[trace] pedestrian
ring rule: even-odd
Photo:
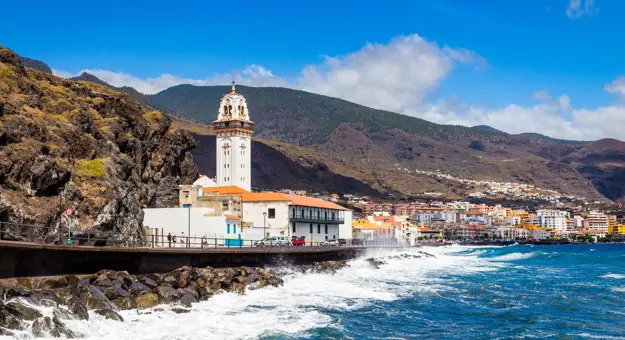
[[[171,232],[170,234],[169,232],[167,237],[169,248],[171,248],[172,238]]]
[[[172,242],[174,246],[175,249],[176,245],[176,235],[174,235],[176,234],[172,235]]]
[[[201,247],[202,249],[205,248],[205,237],[203,236],[201,240]]]
[[[182,233],[180,242],[181,244],[181,248],[182,248],[186,247],[184,246],[185,242],[185,235],[183,231]]]

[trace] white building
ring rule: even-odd
[[[147,230],[148,245],[154,244],[158,247],[169,247],[167,236],[170,234],[176,237],[176,247],[185,247],[187,242],[191,242],[191,246],[199,247],[203,239],[211,244],[211,246],[238,246],[246,237],[240,225],[240,219],[232,214],[215,215],[213,209],[207,208],[152,208],[148,209],[144,209],[144,218],[143,225]]]
[[[567,231],[567,218],[563,215],[541,215],[529,218],[528,221],[530,224],[534,224],[542,227],[554,229],[559,233],[563,233]]]
[[[234,82],[233,83],[231,92],[223,96],[218,112],[218,118],[213,123],[213,128],[217,135],[216,150],[216,180],[219,186],[227,186],[234,185],[249,191],[251,188],[251,137],[253,133],[253,123],[250,119],[245,98],[240,94],[236,93]]]
[[[536,213],[537,216],[557,216],[570,217],[570,215],[567,211],[552,209],[544,209],[542,210],[537,210]]]
[[[601,232],[604,238],[607,233],[609,228],[609,224],[608,215],[594,211],[591,211],[588,215],[584,222],[584,229],[586,229],[595,232]]]

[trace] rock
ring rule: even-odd
[[[109,287],[113,285],[112,281],[106,276],[106,275],[102,274],[97,277],[93,284],[97,286],[104,287]]]
[[[245,285],[241,283],[233,282],[228,286],[228,291],[239,294],[244,294],[245,290]]]
[[[130,296],[130,293],[119,286],[112,286],[110,287],[104,291],[105,295],[108,299],[112,301],[113,300],[121,297],[122,298]]]
[[[250,281],[248,277],[244,276],[238,276],[234,278],[233,282],[241,283],[242,284],[246,285],[250,283]]]
[[[60,320],[75,320],[76,318],[70,311],[62,307],[58,307],[53,310],[53,317]]]
[[[15,297],[27,297],[31,295],[31,291],[25,289],[20,287],[10,287],[5,290],[5,299],[9,299]]]
[[[72,314],[80,320],[89,320],[89,316],[87,308],[84,303],[80,297],[75,296],[70,299],[68,303],[68,307]]]
[[[204,288],[206,286],[206,282],[201,278],[198,278],[195,282],[198,288]]]
[[[151,308],[159,304],[159,297],[157,294],[153,293],[144,293],[146,294],[142,294],[135,297],[136,307],[137,308],[142,309]]]
[[[91,279],[87,277],[79,280],[76,285],[77,288],[86,288],[91,285]]]
[[[114,311],[110,309],[102,309],[94,311],[97,314],[105,317],[105,319],[109,319],[117,321],[124,322],[124,321],[123,317]]]
[[[384,261],[380,260],[376,258],[369,258],[366,260],[373,268],[378,269],[380,268],[380,265],[388,264]]]
[[[111,300],[111,303],[117,308],[121,310],[125,310],[137,308],[137,306],[135,298],[131,296],[126,296],[128,297],[121,297]]]
[[[4,309],[13,315],[20,320],[24,320],[31,321],[43,316],[41,312],[40,312],[34,307],[34,303],[26,298],[22,297],[18,297],[11,300],[4,304]]]
[[[40,305],[46,307],[56,308],[58,305],[56,302],[48,299],[41,299],[39,302]]]
[[[158,283],[156,281],[149,277],[143,277],[141,280],[142,283],[152,289],[156,288],[158,285]]]
[[[179,302],[183,305],[187,307],[191,307],[192,305],[192,303],[196,303],[198,302],[196,298],[192,295],[190,294],[185,294],[180,298]]]
[[[190,287],[188,287],[184,289],[179,289],[179,296],[182,296],[188,294],[192,295],[195,299],[199,299],[200,295],[196,290]]]
[[[43,290],[39,291],[35,291],[30,294],[30,299],[34,301],[36,304],[44,306],[49,306],[51,301],[52,302],[56,304],[57,304],[62,302],[55,292],[48,290]],[[47,304],[49,305],[44,305]]]
[[[0,328],[0,336],[9,336],[14,337],[15,335],[14,333],[8,330],[1,327]]]
[[[172,302],[173,300],[179,296],[178,291],[175,289],[171,287],[164,286],[160,286],[156,288],[156,292],[159,296],[160,300],[166,303]]]
[[[110,301],[102,291],[97,287],[93,285],[89,285],[85,288],[82,288],[80,292],[80,296],[85,305],[88,309],[112,309],[113,307]]]
[[[164,283],[167,283],[173,286],[173,285],[177,283],[177,281],[176,277],[172,275],[167,275],[163,280]]]
[[[35,320],[32,325],[32,332],[35,337],[44,337],[54,329],[55,327],[54,323],[50,317],[42,317]]]
[[[177,314],[182,314],[189,313],[192,312],[188,309],[178,308],[172,308],[171,311]]]
[[[273,277],[269,277],[267,281],[268,285],[274,286],[275,287],[279,287],[283,285],[284,283],[284,281],[280,278],[276,276],[271,276]]]
[[[55,317],[53,317],[52,322],[53,320],[54,327],[50,332],[51,335],[56,338],[63,337],[70,339],[79,337],[80,335],[75,333],[67,328],[63,321]]]
[[[0,329],[4,328],[14,330],[21,330],[25,329],[24,323],[15,316],[4,309],[4,304],[0,301]]]
[[[253,268],[249,267],[242,267],[243,271],[246,273],[246,277],[247,277],[250,283],[256,282],[256,281],[260,280],[260,276],[257,271]]]
[[[218,273],[218,277],[219,277],[221,283],[227,285],[231,283],[236,273],[233,268],[226,268]]]
[[[133,282],[128,288],[128,292],[133,295],[137,295],[143,292],[151,292],[151,288],[146,285],[139,282]]]

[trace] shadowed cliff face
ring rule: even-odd
[[[309,163],[305,166],[288,158],[285,154],[268,145],[258,141],[252,141],[252,187],[272,190],[285,189],[302,189],[311,192],[349,193],[379,197],[380,193],[369,186],[353,178],[334,173],[324,163]],[[203,173],[211,178],[215,176],[216,159],[215,155],[216,145],[216,136],[209,136],[192,134],[199,146],[192,151],[194,160]]]
[[[115,92],[101,85],[62,79],[46,73],[24,68],[18,56],[0,45],[0,221],[27,223],[41,223],[51,227],[47,232],[36,231],[36,237],[53,239],[60,220],[59,192],[62,192],[62,208],[71,207],[75,212],[71,219],[62,223],[64,227],[70,225],[73,230],[90,229],[121,232],[143,237],[142,223],[143,217],[142,208],[172,205],[177,201],[176,188],[180,181],[189,182],[198,175],[189,151],[196,144],[189,134],[173,131],[169,117],[159,112],[147,110],[128,95]],[[18,231],[11,229],[3,236],[19,239]]]

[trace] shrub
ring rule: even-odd
[[[78,176],[85,178],[100,178],[105,176],[106,172],[104,162],[108,159],[104,158],[95,158],[97,159],[90,160],[80,159],[75,161],[75,171]]]

